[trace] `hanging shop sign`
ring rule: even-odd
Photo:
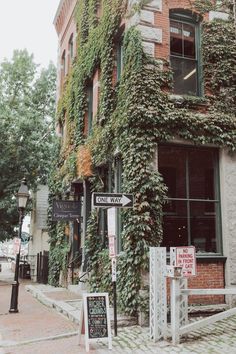
[[[52,220],[55,221],[72,221],[80,218],[81,212],[81,203],[77,201],[71,201],[57,200],[53,200],[52,216]]]

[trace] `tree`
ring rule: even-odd
[[[0,65],[0,150],[1,154],[0,165],[0,241],[14,236],[16,227],[18,222],[18,214],[15,197],[22,178],[26,176],[30,189],[35,189],[38,183],[46,183],[48,170],[49,169],[53,136],[55,106],[56,72],[55,66],[51,63],[48,67],[38,72],[38,68],[33,60],[33,56],[28,54],[26,50],[14,51],[12,59],[3,61]]]

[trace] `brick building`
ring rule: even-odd
[[[219,84],[220,69],[217,65],[218,61],[227,59],[225,52],[214,60],[214,44],[207,46],[207,35],[214,26],[232,25],[231,7],[212,4],[212,8],[204,9],[204,2],[183,0],[124,1],[118,0],[91,1],[61,0],[54,21],[59,40],[58,61],[58,112],[57,129],[61,142],[61,149],[57,172],[58,179],[61,183],[59,196],[82,201],[81,220],[65,226],[65,233],[70,244],[68,268],[73,268],[70,280],[87,269],[87,263],[92,259],[92,266],[105,266],[106,262],[93,259],[93,252],[104,255],[103,250],[107,248],[107,234],[114,221],[116,230],[118,251],[123,259],[122,271],[133,272],[131,265],[124,264],[129,255],[142,275],[145,268],[140,260],[135,263],[140,255],[144,258],[148,245],[176,246],[191,245],[196,246],[198,275],[189,281],[190,286],[206,288],[230,286],[236,284],[235,236],[236,204],[234,196],[236,192],[236,159],[232,137],[235,131],[234,103],[229,104],[223,92],[229,92],[235,83],[228,71],[229,78]],[[95,210],[96,236],[91,232],[91,195],[92,191],[134,193],[136,210],[123,213],[119,210],[114,211],[114,218],[107,218],[107,210]],[[192,299],[198,303],[215,303],[225,301],[223,296]],[[86,238],[90,247],[92,236],[98,241],[90,253],[85,251]],[[145,286],[141,277],[137,287],[131,281],[131,288],[139,289]],[[157,186],[162,184],[161,175],[168,190]],[[98,279],[104,276],[93,270],[93,274]],[[137,43],[140,38],[142,45],[141,50]],[[137,69],[141,61],[143,66],[142,70]],[[218,107],[225,100],[225,108]],[[212,77],[209,68],[209,61],[212,66]],[[157,87],[151,87],[156,79]],[[158,235],[155,242],[155,227]],[[131,31],[136,31],[132,38]]]

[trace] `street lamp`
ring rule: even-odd
[[[19,225],[18,238],[20,242],[21,240],[22,226],[24,217],[24,213],[29,196],[29,193],[27,185],[26,180],[24,177],[22,181],[21,180],[21,185],[17,194],[18,207],[19,215]],[[14,276],[14,280],[12,285],[11,302],[9,311],[10,313],[14,313],[18,312],[18,296],[19,284],[18,280],[19,276],[20,251],[20,247],[19,246],[19,251],[16,256],[15,272]]]

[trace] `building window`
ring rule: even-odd
[[[62,55],[61,62],[61,75],[63,79],[65,77],[66,69],[66,57],[65,52],[64,50]]]
[[[123,67],[123,46],[121,40],[116,46],[116,80],[119,81],[122,73]]]
[[[196,17],[184,13],[170,12],[170,60],[173,73],[174,89],[174,93],[178,94],[193,95],[200,95],[200,84],[199,79],[200,75],[199,66],[199,23]]]
[[[73,59],[74,53],[74,46],[73,37],[73,33],[70,37],[69,42],[69,53],[70,61],[74,60]]]
[[[60,123],[59,128],[59,133],[62,139],[64,139],[64,123]]]
[[[88,135],[90,135],[92,131],[93,121],[93,86],[92,84],[88,86],[87,91],[87,103],[88,121]]]
[[[192,245],[196,247],[196,251],[200,253],[221,253],[220,210],[219,183],[218,160],[218,149],[187,147],[172,145],[164,145],[158,147],[158,167],[168,188],[168,202],[164,205],[163,212],[163,246],[170,247]]]

